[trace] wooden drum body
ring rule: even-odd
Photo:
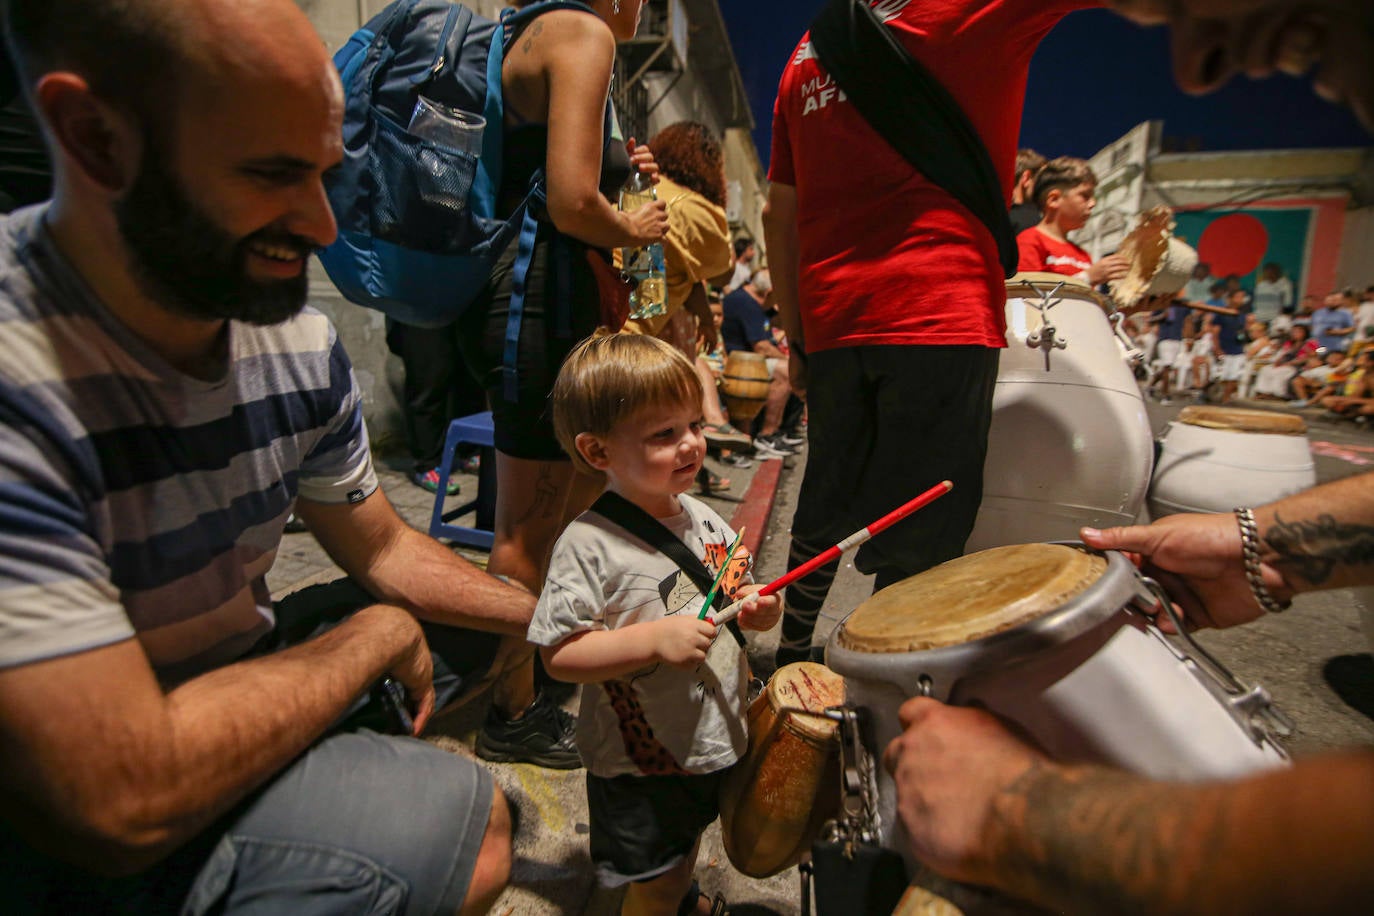
[[[844,680],[822,665],[802,661],[779,669],[748,710],[749,750],[726,777],[721,788],[721,825],[724,848],[735,869],[750,877],[765,878],[796,864],[808,849],[825,821],[837,815],[839,803],[839,760],[835,721],[818,716],[792,714],[786,710],[796,707],[815,714],[844,703]]]
[[[721,384],[721,393],[724,406],[733,424],[746,430],[765,404],[770,386],[771,378],[765,357],[756,353],[745,351],[732,351],[727,354]]]
[[[1122,555],[1062,544],[1026,544],[993,549],[955,559],[875,594],[835,628],[827,647],[828,666],[844,677],[848,705],[866,707],[872,717],[876,755],[900,732],[897,709],[907,698],[924,694],[959,705],[979,704],[1020,724],[1055,760],[1104,762],[1154,778],[1192,780],[1234,776],[1282,764],[1287,757],[1268,729],[1268,700],[1246,711],[1208,661],[1150,624],[1136,609],[1154,605],[1151,589]],[[885,843],[897,848],[894,793],[890,776],[879,768],[881,832]]]
[[[1159,456],[1147,498],[1151,518],[1182,512],[1229,512],[1235,507],[1260,505],[1310,488],[1316,485],[1315,468],[1302,417],[1265,411],[1215,407],[1191,406],[1184,409],[1161,437]]]
[[[995,390],[981,507],[965,550],[971,552],[1002,545],[1077,538],[1081,526],[1107,527],[1133,523],[1143,504],[1154,455],[1152,433],[1141,394],[1099,298],[1088,286],[1057,274],[1019,274],[1009,281],[1006,307],[1008,348],[1002,352]]]

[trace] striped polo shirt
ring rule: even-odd
[[[0,218],[0,668],[78,652],[137,636],[161,679],[171,683],[237,659],[274,625],[266,576],[297,495],[328,504],[362,501],[377,488],[352,367],[329,321],[313,308],[271,328],[229,323],[229,365],[222,378],[205,382],[178,372],[113,317],[59,252],[43,222],[45,205]]]

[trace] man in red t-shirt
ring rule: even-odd
[[[766,236],[782,324],[792,345],[794,388],[808,390],[808,461],[793,525],[789,568],[796,566],[940,480],[953,480],[952,493],[864,545],[854,561],[880,588],[963,553],[982,495],[982,479],[999,351],[1005,344],[1005,285],[991,231],[947,192],[931,183],[873,131],[814,58],[808,35],[803,37],[781,79],[775,107]],[[987,147],[1009,196],[1029,63],[1039,42],[1068,11],[1095,5],[1091,0],[887,0],[874,8],[892,32],[958,101]],[[838,564],[832,565],[788,589],[779,665],[807,657],[816,617]]]
[[[1108,255],[1095,263],[1087,252],[1067,238],[1067,233],[1085,226],[1095,206],[1096,178],[1087,161],[1071,157],[1059,157],[1045,164],[1037,174],[1033,187],[1033,198],[1043,216],[1037,225],[1023,231],[1017,237],[1019,257],[1017,270],[1058,273],[1084,280],[1093,285],[1122,278],[1129,272],[1130,261],[1121,255]]]

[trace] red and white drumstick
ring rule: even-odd
[[[944,480],[876,521],[846,537],[835,545],[808,561],[767,584],[755,594],[765,596],[775,593],[838,557],[844,552],[865,542],[877,534],[952,490],[952,481]],[[712,619],[719,627],[737,616],[744,599],[740,599]]]

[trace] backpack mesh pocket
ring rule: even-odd
[[[376,129],[369,147],[370,169],[377,182],[372,186],[371,231],[375,238],[414,250],[436,253],[462,253],[469,249],[476,237],[473,217],[469,209],[468,200],[478,165],[478,156],[452,150],[414,136],[374,109]]]

